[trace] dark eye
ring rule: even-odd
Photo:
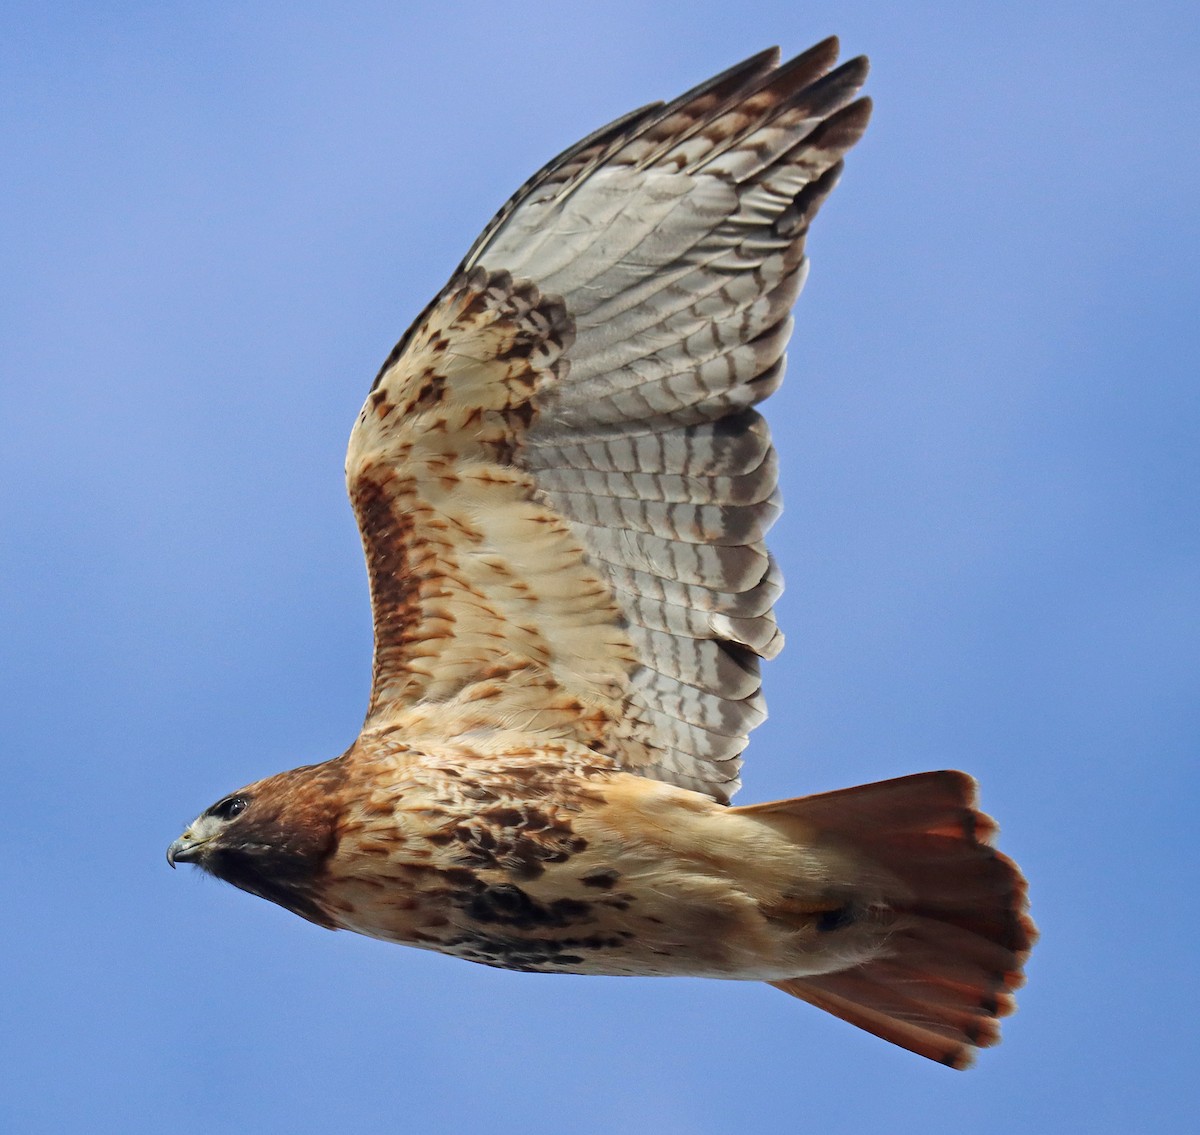
[[[230,820],[242,812],[247,807],[249,802],[245,796],[235,795],[223,800],[212,806],[209,810],[210,815],[223,820]]]

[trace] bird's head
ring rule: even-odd
[[[343,808],[338,790],[344,777],[338,760],[300,768],[264,779],[221,798],[194,820],[167,850],[167,860],[173,868],[177,863],[194,863],[209,874],[250,893],[276,903],[318,924],[329,926],[331,921],[314,900],[328,858],[335,852],[338,841],[338,820]]]

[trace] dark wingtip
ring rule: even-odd
[[[786,62],[783,67],[788,70],[816,70],[819,74],[828,71],[836,63],[841,50],[839,37],[831,35]]]

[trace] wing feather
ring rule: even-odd
[[[870,104],[854,98],[867,73],[862,58],[835,67],[838,43],[829,39],[780,67],[776,51],[762,52],[668,103],[643,107],[589,136],[544,167],[511,198],[475,242],[459,270],[388,356],[352,434],[346,472],[366,551],[376,623],[375,675],[367,728],[417,722],[446,734],[490,727],[569,735],[615,757],[624,767],[728,799],[736,788],[741,749],[764,714],[758,666],[783,644],[771,610],[782,583],[763,541],[779,510],[776,459],[765,422],[753,408],[782,381],[792,308],[808,269],[803,249],[808,226],[840,175],[843,156],[865,130]]]

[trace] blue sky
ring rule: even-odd
[[[0,11],[0,263],[0,584],[3,750],[0,1127],[13,1132],[316,1131],[557,1131],[713,1135],[773,1130],[1010,1133],[1192,1130],[1198,998],[1195,822],[1200,741],[1200,436],[1198,408],[1200,16],[1194,3],[503,5],[465,1],[446,11],[406,4],[5,4]],[[767,673],[773,715],[752,742],[741,801],[800,794],[937,766],[970,769],[1028,876],[1042,939],[1004,1045],[963,1076],[932,1066],[759,985],[512,975],[324,930],[163,861],[180,826],[223,792],[264,774],[340,753],[360,724],[369,678],[370,625],[362,558],[339,472],[349,427],[379,362],[504,197],[542,161],[612,116],[682,88],[774,41],[791,53],[832,32],[874,60],[875,121],[816,225],[786,386],[770,404],[788,507],[772,538],[790,585],[779,612],[790,646]]]

